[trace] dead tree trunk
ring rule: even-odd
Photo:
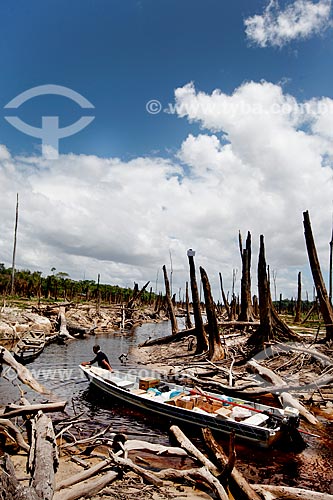
[[[302,289],[301,282],[301,272],[299,272],[298,275],[298,293],[296,305],[296,312],[294,320],[294,323],[300,323],[301,321],[301,304],[302,306],[301,293]]]
[[[265,343],[274,340],[296,340],[298,338],[287,325],[284,321],[280,319],[276,311],[272,302],[270,288],[269,276],[267,272],[265,255],[264,236],[260,235],[260,245],[258,265],[258,280],[259,302],[260,324],[259,328],[251,336],[248,341],[250,344],[254,345],[256,349],[262,349]]]
[[[214,362],[223,359],[225,355],[223,345],[222,347],[217,321],[215,304],[212,297],[210,283],[207,275],[205,270],[200,266],[201,281],[202,281],[205,300],[208,326],[209,337],[209,359]]]
[[[189,262],[190,272],[190,277],[192,297],[194,319],[195,323],[195,330],[197,339],[196,354],[200,354],[208,349],[208,341],[206,333],[204,327],[201,313],[201,309],[196,277],[194,259],[195,252],[191,248],[187,253]]]
[[[246,242],[246,246],[243,250],[242,245],[241,235],[239,232],[239,243],[242,262],[241,294],[241,308],[238,320],[247,322],[254,321],[254,317],[252,304],[251,293],[251,235],[248,231]]]
[[[186,299],[186,329],[189,329],[193,327],[190,315],[190,308],[189,299],[188,286],[188,282],[186,282],[186,295],[185,293]]]
[[[231,320],[230,311],[230,307],[226,296],[224,291],[223,284],[222,275],[223,274],[219,273],[220,283],[221,292],[224,305],[226,309],[227,313],[228,319]]]
[[[17,192],[16,211],[15,223],[14,234],[13,253],[12,258],[12,265],[11,284],[11,295],[14,295],[14,289],[15,271],[15,267],[16,249],[17,237],[18,217],[18,206],[19,208],[18,201],[18,194]]]
[[[326,340],[328,341],[333,340],[333,309],[330,303],[321,271],[320,266],[313,235],[308,211],[303,213],[304,219],[303,221],[304,225],[304,231],[310,266],[320,305],[320,309],[326,326]]]
[[[139,292],[138,290],[138,286],[136,283],[134,291],[133,296],[129,301],[126,308],[126,319],[132,319],[135,307],[139,301],[142,295],[146,289],[150,282],[149,280],[142,288]]]
[[[170,320],[171,322],[172,334],[176,334],[179,331],[177,322],[174,310],[173,302],[172,301],[170,291],[170,286],[168,277],[166,267],[167,266],[163,265],[163,269],[165,285],[166,295],[167,306]]]

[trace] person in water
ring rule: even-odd
[[[102,352],[99,345],[95,345],[93,348],[93,351],[95,355],[95,357],[92,361],[84,362],[80,363],[84,366],[91,365],[97,362],[99,367],[110,371],[114,371],[113,370],[108,359],[108,358],[104,352]]]

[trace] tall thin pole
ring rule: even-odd
[[[332,228],[332,234],[330,244],[330,249],[329,268],[329,300],[331,305],[333,305],[332,300],[332,282],[333,264],[333,226]]]
[[[18,198],[18,194],[17,192],[16,205],[16,215],[15,219],[14,238],[13,251],[12,262],[12,266],[11,285],[11,295],[14,295],[14,291],[15,273],[15,265],[16,249],[17,237],[18,217],[18,211],[19,203]]]

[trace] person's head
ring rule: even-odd
[[[99,345],[95,345],[94,347],[93,345],[93,351],[96,355],[100,350],[100,346]]]

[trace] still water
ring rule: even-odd
[[[98,389],[90,387],[78,365],[83,361],[88,361],[94,359],[93,346],[98,344],[107,355],[113,368],[117,370],[131,370],[135,372],[144,374],[145,368],[134,363],[131,359],[131,349],[150,337],[153,338],[171,334],[171,328],[168,322],[145,324],[138,328],[132,333],[111,332],[96,336],[88,336],[84,339],[69,341],[64,345],[52,344],[46,347],[41,355],[27,366],[37,380],[43,385],[52,391],[52,400],[68,400],[66,411],[71,415],[83,412],[89,421],[85,426],[85,431],[96,430],[96,425],[105,426],[112,422],[112,432],[125,432],[132,438],[138,438],[144,436],[152,441],[169,444],[166,433],[168,422],[163,422],[157,417],[148,416],[130,408],[125,407],[120,403],[103,395]],[[13,370],[9,370],[5,375],[11,380],[0,378],[0,406],[19,399],[20,395]],[[43,397],[24,387],[27,399],[31,402],[43,401]],[[128,354],[128,361],[122,364],[119,358],[120,354]]]

